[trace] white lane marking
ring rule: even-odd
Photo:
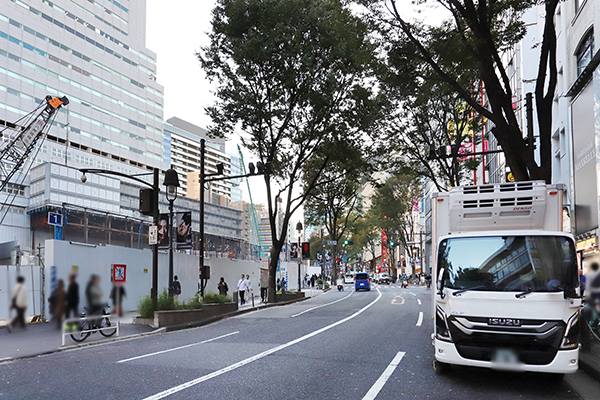
[[[326,331],[346,322],[356,317],[379,301],[383,294],[377,289],[379,293],[378,297],[370,303],[350,316],[291,341],[268,350],[211,373],[174,387],[144,399],[142,400],[158,400],[166,397],[203,382],[231,371],[279,351],[308,339]]]
[[[419,305],[421,305],[421,300],[419,299],[417,299]]]
[[[397,354],[379,378],[363,398],[363,400],[372,400],[376,398],[376,397],[399,364],[406,352],[398,352]]]
[[[336,300],[332,302],[317,306],[314,307],[301,312],[297,314],[290,316],[293,318],[299,316],[303,314],[319,308],[333,304],[341,301],[351,296],[354,291],[352,291],[349,295],[337,300]]]
[[[417,295],[413,293],[409,293],[412,295],[416,297]]]
[[[419,312],[419,315],[418,320],[416,324],[416,326],[421,326],[421,325],[423,321],[423,312]]]
[[[138,356],[122,360],[116,362],[118,363],[122,363],[134,360],[152,356],[169,352],[186,348],[198,345],[207,343],[226,337],[239,333],[239,330],[231,333],[223,335],[210,339],[196,343],[191,344],[178,347],[157,352],[144,355]]]

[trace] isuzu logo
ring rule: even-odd
[[[517,319],[507,318],[489,318],[488,323],[488,325],[507,326],[521,326],[521,320]]]

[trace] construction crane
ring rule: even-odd
[[[256,242],[259,247],[259,256],[262,257],[264,256],[263,251],[262,239],[260,233],[258,218],[256,214],[256,210],[253,203],[249,182],[247,177],[245,178],[247,186],[250,202],[250,214],[252,229],[255,234],[256,238]],[[240,157],[240,162],[243,174],[247,174],[242,151],[239,145],[237,145]]]
[[[66,96],[53,98],[48,95],[44,100],[36,109],[13,124],[5,121],[0,121],[0,126],[5,126],[0,132],[0,137],[4,137],[6,129],[11,129],[17,132],[9,137],[7,145],[2,148],[0,152],[0,193],[3,190],[17,172],[19,172],[36,146],[44,140],[48,130],[51,125],[56,113],[63,105],[67,105],[69,101]],[[24,125],[17,124],[23,120],[25,121]]]

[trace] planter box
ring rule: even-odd
[[[305,297],[305,293],[303,292],[293,292],[295,293],[276,294],[275,298],[275,302],[289,301],[294,300],[300,299]]]
[[[230,302],[232,303],[212,304],[203,305],[203,309],[191,310],[156,311],[154,314],[154,322],[153,326],[157,328],[202,322],[204,320],[220,315],[232,312],[238,309],[237,303]]]

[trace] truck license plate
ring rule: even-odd
[[[493,367],[498,369],[509,368],[520,363],[518,355],[516,351],[512,349],[500,348],[492,350],[491,360]]]

